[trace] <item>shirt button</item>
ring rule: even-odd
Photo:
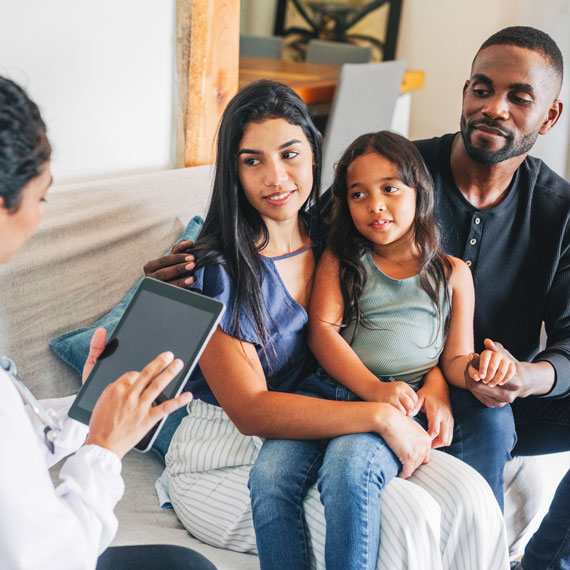
[[[472,264],[471,260],[468,260],[465,262],[468,267],[471,267]]]
[[[472,245],[475,245],[477,242],[476,238],[472,238],[469,243]]]
[[[481,219],[478,217],[477,216],[474,220],[474,222],[476,225],[480,224]]]

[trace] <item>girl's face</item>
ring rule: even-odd
[[[43,215],[45,196],[52,181],[49,162],[47,162],[41,174],[29,182],[22,190],[22,199],[19,207],[15,212],[8,211],[0,197],[0,263],[6,263],[36,231]]]
[[[310,144],[301,127],[289,123],[284,119],[280,118],[251,123],[247,125],[239,145],[238,160],[238,175],[246,197],[250,203],[260,214],[266,222],[270,220],[278,222],[288,220],[297,216],[300,209],[309,196],[313,185],[313,156]]]
[[[400,180],[397,166],[386,158],[374,152],[359,155],[347,168],[347,198],[351,216],[356,228],[363,236],[376,245],[374,249],[378,252],[385,247],[394,245],[412,243],[416,203],[416,189],[407,186]]]

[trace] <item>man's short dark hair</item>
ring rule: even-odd
[[[488,47],[496,45],[510,45],[529,49],[538,52],[549,61],[552,67],[562,83],[563,75],[563,57],[561,52],[554,40],[546,33],[533,27],[521,26],[514,26],[505,28],[495,33],[484,42],[477,53]]]

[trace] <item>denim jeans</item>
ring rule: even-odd
[[[570,472],[569,470],[558,487],[549,511],[543,520],[538,530],[527,545],[522,562],[524,570],[570,570]]]
[[[502,511],[504,507],[503,478],[503,470],[506,463],[511,457],[511,453],[516,441],[515,429],[512,410],[509,404],[503,407],[489,408],[478,401],[469,391],[450,386],[449,390],[454,419],[454,431],[452,444],[442,450],[464,461],[480,473],[489,483]]]
[[[310,544],[303,509],[303,501],[309,488],[317,481],[326,521],[325,558],[327,570],[376,569],[379,544],[380,512],[379,499],[383,488],[400,471],[401,463],[379,435],[372,433],[361,433],[313,441],[283,440],[266,440],[252,469],[249,481],[251,495],[253,519],[262,570],[308,569],[310,565]],[[298,393],[327,399],[357,401],[358,397],[320,371],[301,382]],[[423,414],[417,420],[426,423]]]
[[[552,399],[531,397],[517,400],[512,406],[519,440],[514,450],[514,455],[532,455],[570,450],[570,396],[559,399]],[[548,513],[527,546],[522,560],[523,570],[570,570],[570,470],[561,482],[554,497]]]

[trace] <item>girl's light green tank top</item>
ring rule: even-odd
[[[383,273],[376,265],[368,248],[363,255],[362,260],[367,272],[367,279],[361,299],[361,307],[365,323],[360,325],[352,347],[365,365],[378,377],[392,377],[396,380],[406,382],[416,389],[420,387],[424,375],[437,364],[444,345],[444,323],[448,315],[450,307],[443,304],[443,290],[440,295],[442,302],[442,320],[439,326],[435,304],[421,286],[419,275],[404,279],[393,279]],[[340,331],[342,335],[349,342],[354,328],[354,321]]]

